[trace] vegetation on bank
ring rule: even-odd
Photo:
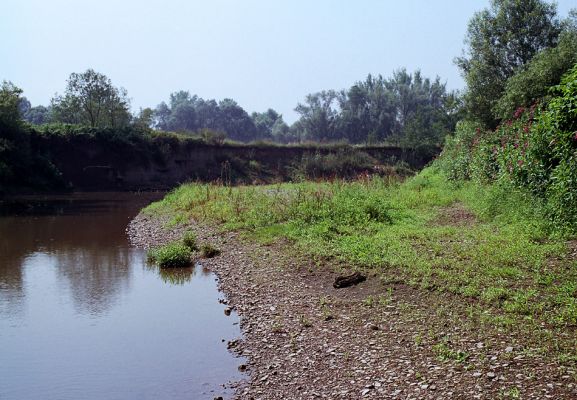
[[[192,231],[185,231],[180,240],[170,242],[164,245],[149,249],[147,253],[147,259],[149,263],[157,265],[161,268],[178,268],[189,267],[192,262],[192,257],[196,252],[203,258],[212,258],[220,255],[220,250],[209,243],[198,244],[196,236]]]
[[[507,184],[530,194],[534,207],[543,209],[546,217],[558,230],[573,233],[577,233],[577,64],[571,71],[564,76],[560,85],[553,87],[550,92],[552,96],[546,104],[535,104],[529,108],[519,107],[510,120],[505,121],[494,130],[488,130],[472,122],[463,121],[458,125],[455,135],[449,138],[444,150],[442,165],[449,179],[456,181],[471,180],[480,184]]]
[[[469,304],[469,313],[490,326],[511,331],[521,329],[528,340],[535,338],[541,351],[551,351],[563,361],[577,362],[577,338],[571,334],[577,325],[577,242],[573,239],[577,233],[577,66],[573,66],[548,93],[548,97],[528,108],[519,107],[511,117],[490,130],[478,120],[466,119],[460,122],[454,136],[450,137],[440,158],[416,176],[402,183],[391,177],[365,176],[353,181],[309,182],[256,187],[233,187],[192,184],[184,185],[145,209],[147,213],[169,215],[175,224],[196,220],[218,225],[221,229],[243,231],[251,238],[266,242],[288,240],[303,253],[321,262],[374,271],[385,284],[406,284],[423,290],[449,293]]]
[[[380,273],[384,281],[402,282],[430,290],[440,290],[476,299],[511,314],[545,320],[555,326],[577,325],[576,269],[562,261],[567,251],[564,242],[551,239],[552,227],[540,209],[534,207],[528,195],[510,186],[498,185],[484,186],[469,182],[456,185],[447,180],[437,165],[402,184],[388,179],[377,177],[351,182],[303,183],[256,187],[228,187],[212,185],[187,184],[177,189],[161,201],[150,205],[144,212],[170,215],[175,223],[185,223],[191,219],[218,224],[225,230],[242,230],[263,241],[273,241],[282,238],[289,239],[301,250],[314,256],[341,260],[354,267],[371,268]]]

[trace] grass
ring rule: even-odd
[[[565,241],[556,237],[544,217],[541,206],[522,193],[500,185],[482,186],[469,182],[458,185],[451,183],[433,166],[402,184],[388,178],[368,178],[351,182],[338,181],[315,183],[308,182],[254,187],[230,187],[201,184],[183,185],[158,202],[149,206],[144,212],[171,215],[174,224],[194,219],[217,224],[224,230],[239,230],[264,243],[286,238],[303,252],[319,258],[337,259],[354,267],[371,269],[379,274],[384,282],[401,282],[418,288],[449,293],[479,303],[487,310],[496,310],[499,320],[533,320],[558,328],[575,327],[577,320],[577,262],[566,257],[567,251]],[[443,223],[443,213],[457,206],[471,213],[473,218],[462,223]]]
[[[148,250],[147,256],[148,260],[158,265],[162,268],[173,268],[186,267],[190,266],[192,253],[189,247],[180,242],[171,242],[169,244]]]

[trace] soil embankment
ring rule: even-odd
[[[301,173],[298,169],[309,161],[310,170],[302,172],[313,179],[316,175],[349,177],[375,166],[400,164],[414,170],[424,167],[440,150],[436,148],[410,149],[390,146],[356,147],[343,145],[339,146],[291,146],[259,144],[209,144],[198,140],[161,136],[150,138],[135,136],[123,141],[117,137],[97,136],[79,134],[70,136],[48,135],[34,135],[31,140],[34,154],[42,155],[57,170],[62,183],[76,191],[109,191],[168,190],[188,181],[236,183],[248,183],[279,182],[289,180]]]
[[[402,284],[385,283],[369,273],[367,281],[345,289],[335,289],[332,284],[339,271],[346,271],[347,267],[307,258],[294,252],[289,243],[278,243],[266,246],[249,241],[234,233],[221,233],[207,226],[194,225],[167,230],[159,219],[141,214],[130,224],[129,233],[134,244],[147,247],[180,238],[184,229],[194,229],[200,241],[209,242],[222,250],[221,256],[203,261],[204,265],[216,273],[229,305],[239,312],[244,337],[228,344],[231,350],[248,357],[248,366],[238,366],[248,372],[247,381],[236,384],[238,398],[243,399],[441,399],[493,399],[498,398],[551,399],[571,399],[577,397],[577,387],[567,371],[539,355],[520,350],[523,338],[495,331],[481,331],[465,317],[467,304],[446,294],[414,289]],[[450,350],[456,346],[463,350],[458,352]]]

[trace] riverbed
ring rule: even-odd
[[[141,208],[162,195],[147,193],[93,193],[61,196],[32,197],[2,202],[0,213],[0,399],[212,399],[219,396],[230,397],[233,391],[226,383],[243,379],[237,368],[243,361],[227,351],[227,342],[241,336],[237,314],[225,315],[215,276],[200,265],[171,273],[147,264],[145,251],[130,246],[125,228]]]

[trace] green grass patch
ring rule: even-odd
[[[173,242],[166,245],[151,249],[148,251],[147,256],[148,260],[158,265],[163,268],[173,268],[190,266],[192,253],[189,247],[180,242]]]
[[[229,187],[204,184],[186,184],[173,191],[162,200],[145,208],[146,213],[167,215],[175,221],[198,220],[217,225],[224,230],[239,230],[264,243],[270,243],[280,239],[287,240],[303,252],[312,256],[340,260],[354,268],[371,268],[387,281],[401,281],[418,288],[447,292],[476,300],[507,315],[540,319],[556,326],[574,325],[577,320],[577,292],[575,288],[558,284],[577,281],[577,268],[571,268],[567,259],[562,259],[567,250],[564,241],[555,236],[541,206],[527,195],[510,186],[495,184],[485,186],[474,182],[455,183],[447,180],[439,169],[433,165],[402,184],[378,177],[356,181],[308,182],[262,186]],[[457,208],[466,210],[472,217],[465,220],[442,218],[443,214]]]

